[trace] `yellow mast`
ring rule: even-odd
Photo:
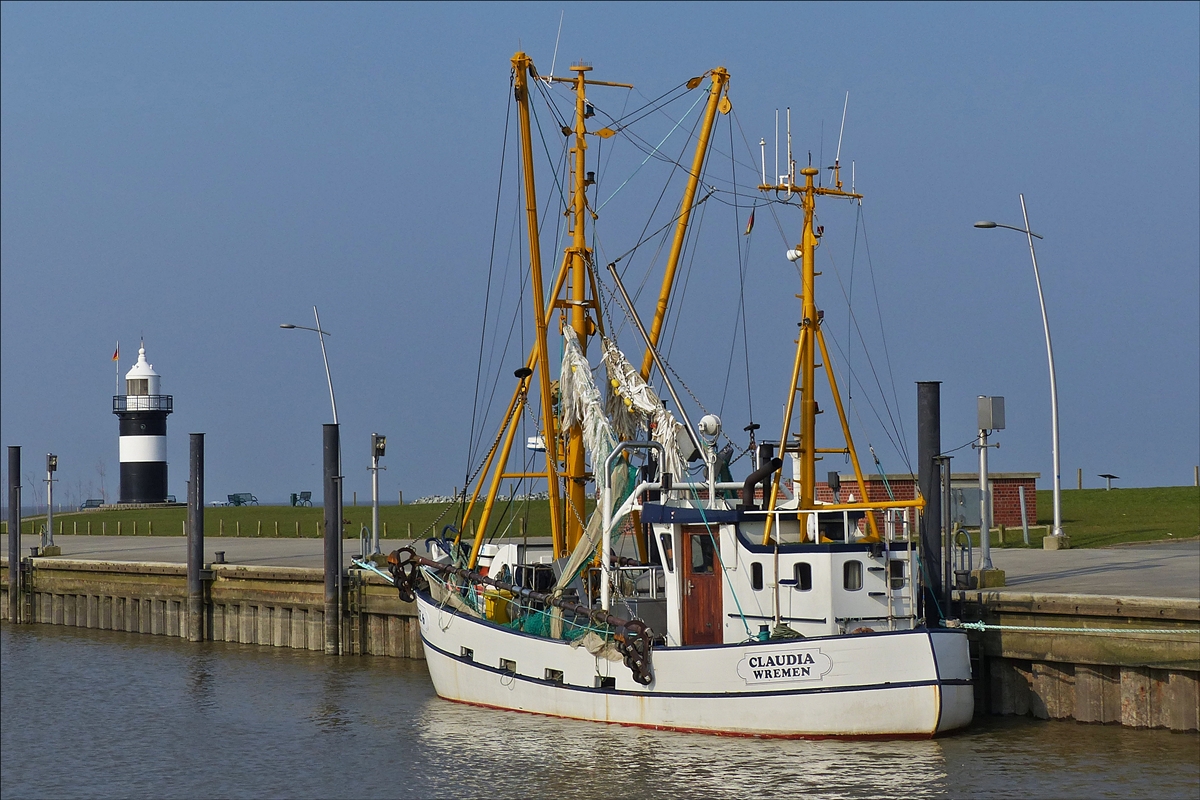
[[[556,557],[568,554],[581,537],[585,512],[587,474],[581,428],[577,426],[563,433],[555,415],[547,339],[550,309],[557,308],[569,317],[569,322],[586,354],[587,340],[596,331],[596,322],[588,314],[588,309],[598,309],[595,297],[588,298],[588,287],[595,285],[591,270],[591,252],[586,243],[587,188],[592,182],[586,174],[586,118],[590,115],[584,86],[595,85],[634,88],[627,84],[586,80],[584,76],[592,68],[582,64],[570,67],[575,77],[548,79],[575,84],[576,101],[570,207],[567,212],[572,240],[549,296],[548,308],[543,293],[529,99],[529,80],[538,78],[531,58],[519,51],[512,58],[515,97],[517,104],[534,304],[535,342],[524,369],[518,372],[519,382],[510,402],[498,438],[489,451],[480,478],[468,504],[464,520],[469,520],[487,477],[491,475],[469,561],[471,568],[476,564],[503,478],[529,478],[543,475],[505,472],[521,416],[525,409],[532,375],[537,374],[545,447],[545,476],[548,487],[553,545]],[[566,478],[566,507],[561,503],[559,477]],[[569,280],[570,299],[558,299]],[[559,460],[560,446],[565,444],[566,462]]]
[[[519,476],[505,472],[520,418],[526,404],[530,375],[529,370],[537,374],[542,412],[543,438],[545,442],[545,475],[548,491],[552,541],[556,555],[564,550],[557,471],[558,463],[557,423],[554,414],[546,341],[547,323],[541,263],[539,226],[529,109],[528,80],[534,64],[524,52],[517,52],[512,59],[514,75],[514,93],[518,109],[519,133],[530,255],[531,285],[535,331],[534,345],[526,366],[505,416],[500,457],[492,476],[468,564],[471,568],[475,567],[503,478]],[[486,459],[483,474],[464,516],[464,526],[468,522],[480,489],[497,452],[494,444]],[[560,274],[553,288],[552,297],[557,296],[565,276]]]
[[[732,107],[726,95],[729,75],[725,68],[719,67],[711,71],[711,86],[704,119],[694,154],[692,166],[681,204],[674,237],[669,255],[649,336],[650,342],[643,359],[640,373],[643,379],[648,380],[654,362],[650,347],[657,347],[685,240],[687,230],[717,111],[726,114]],[[693,89],[701,79],[696,77],[695,83],[689,82],[688,87]]]
[[[784,423],[780,439],[781,454],[788,449],[792,437],[791,426],[796,395],[800,394],[799,427],[796,445],[800,462],[800,479],[796,491],[799,510],[816,508],[816,463],[820,453],[847,453],[851,461],[862,500],[853,504],[823,504],[824,510],[863,509],[871,510],[914,505],[923,506],[923,501],[893,501],[874,503],[867,500],[866,486],[846,417],[822,331],[823,313],[817,308],[815,297],[815,253],[820,234],[814,224],[817,195],[861,200],[862,194],[843,191],[837,166],[833,171],[835,186],[831,188],[817,187],[813,180],[820,170],[810,166],[799,171],[804,178],[803,186],[795,185],[793,167],[789,162],[787,184],[761,185],[759,190],[783,192],[799,196],[804,218],[799,250],[802,278],[801,319],[791,385],[785,406]],[[824,449],[816,447],[815,422],[818,411],[815,395],[816,353],[818,346],[845,440],[845,449]],[[768,512],[774,512],[777,506],[781,471],[776,471],[766,505]],[[764,527],[763,544],[770,545],[775,514],[769,513]],[[868,513],[866,517],[873,538],[878,539],[879,534],[874,514]]]
[[[592,67],[581,62],[570,67],[573,78],[551,77],[552,81],[572,83],[575,91],[576,109],[571,153],[574,157],[570,179],[570,205],[566,212],[572,243],[565,251],[564,265],[569,265],[570,279],[570,299],[556,300],[553,305],[569,318],[569,324],[576,335],[582,352],[586,357],[588,340],[596,332],[597,324],[587,311],[599,312],[596,297],[588,297],[588,290],[592,283],[592,254],[586,240],[586,221],[589,214],[595,216],[588,206],[586,190],[594,181],[586,170],[587,130],[586,121],[591,115],[591,108],[586,97],[586,85],[597,85],[632,89],[629,84],[589,80],[585,77]],[[565,554],[572,551],[582,536],[585,524],[587,482],[591,477],[586,468],[582,429],[578,424],[562,433],[565,440],[566,457],[563,474],[566,485],[565,532]]]

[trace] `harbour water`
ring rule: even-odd
[[[178,639],[53,626],[0,626],[0,793],[4,798],[59,797],[479,797],[500,798],[573,797],[907,797],[1200,798],[1200,735],[1016,718],[985,718],[962,734],[929,741],[760,740],[671,733],[570,721],[457,705],[436,698],[422,661],[378,657],[328,658],[318,653],[225,643],[190,644]]]

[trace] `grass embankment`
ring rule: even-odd
[[[249,537],[316,538],[322,535],[324,512],[321,507],[259,506],[205,507],[205,536]],[[102,509],[54,514],[55,534],[183,536],[186,507],[141,509]],[[394,539],[416,537],[439,535],[445,525],[456,524],[456,510],[443,503],[380,506],[380,534]],[[498,503],[489,526],[490,531],[499,528],[500,536],[521,537],[521,517],[527,514],[526,534],[531,537],[550,536],[548,501],[514,502],[509,510],[505,502]],[[351,521],[344,528],[346,538],[357,539],[362,525],[371,525],[371,507],[360,505],[344,507],[343,519]],[[40,530],[46,521],[44,516],[22,519],[22,533],[33,534]],[[477,524],[480,515],[479,504],[472,517]]]
[[[1200,535],[1200,489],[1193,487],[1164,487],[1085,490],[1067,490],[1062,493],[1063,526],[1074,548],[1091,548],[1123,543],[1191,538]],[[205,536],[273,536],[287,537],[320,537],[323,509],[282,506],[206,507],[205,511]],[[55,514],[55,533],[89,533],[115,535],[134,535],[146,534],[176,536],[183,534],[184,508],[104,510]],[[438,535],[445,525],[455,523],[455,511],[444,504],[411,504],[380,507],[381,532],[389,538],[408,538],[410,524],[413,537]],[[1038,521],[1030,530],[1031,547],[1039,548],[1053,520],[1053,502],[1050,490],[1037,492]],[[489,528],[495,529],[498,517],[501,536],[521,536],[520,516],[525,513],[525,504],[516,501],[506,515],[504,503],[499,504]],[[529,501],[527,536],[550,536],[548,502]],[[346,538],[357,538],[362,525],[370,525],[371,509],[363,505],[344,508]],[[1020,527],[1007,529],[1004,546],[1023,547]],[[44,516],[23,520],[23,532],[34,533],[44,522]],[[1001,546],[998,529],[992,529],[992,546]],[[472,516],[478,522],[479,511]]]
[[[1066,490],[1062,491],[1062,525],[1072,548],[1097,548],[1116,544],[1187,539],[1200,536],[1200,487],[1159,487],[1155,488],[1141,488]],[[1042,539],[1051,533],[1053,523],[1053,492],[1037,491],[1038,520],[1030,525],[1030,548],[1042,549]],[[1000,529],[994,527],[991,532],[992,547],[1024,547],[1021,527],[1006,528],[1002,545]],[[978,529],[971,529],[972,542],[978,547],[979,541]]]

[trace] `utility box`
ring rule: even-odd
[[[978,430],[1003,430],[1005,426],[1004,396],[998,397],[978,396]]]

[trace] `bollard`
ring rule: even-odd
[[[134,520],[133,525],[133,535],[136,536],[138,535],[138,531],[137,520]]]
[[[300,538],[301,534],[300,526],[300,522],[296,520],[295,527],[295,534],[297,538]]]
[[[940,382],[917,382],[918,441],[918,480],[920,493],[927,503],[920,519],[920,556],[922,563],[931,565],[941,563],[941,496],[935,458],[941,453],[940,416]],[[935,628],[940,624],[937,608],[937,599],[942,593],[941,576],[938,570],[930,570],[926,576],[927,580],[923,594],[923,612],[927,627]]]
[[[117,527],[117,534],[118,536],[122,535],[122,521],[118,520]]]
[[[235,537],[241,537],[240,526],[240,519],[235,522]]]
[[[204,433],[191,433],[190,438],[190,451],[189,456],[190,478],[188,484],[186,533],[187,537],[187,586],[188,640],[194,642],[203,641],[205,613],[201,577],[204,552]]]
[[[261,537],[261,533],[262,527],[261,520],[257,521],[257,526],[256,537]]]
[[[148,520],[147,527],[147,536],[153,536],[152,520]]]
[[[274,537],[277,538],[279,537],[279,524],[277,520],[274,523]]]
[[[219,535],[223,537],[224,535],[224,522],[222,518],[219,522]]]
[[[338,499],[340,490],[339,471],[339,426],[335,424],[324,424],[323,429],[324,548],[324,652],[328,655],[338,655],[340,651],[340,600],[339,591],[341,540],[341,508]]]

